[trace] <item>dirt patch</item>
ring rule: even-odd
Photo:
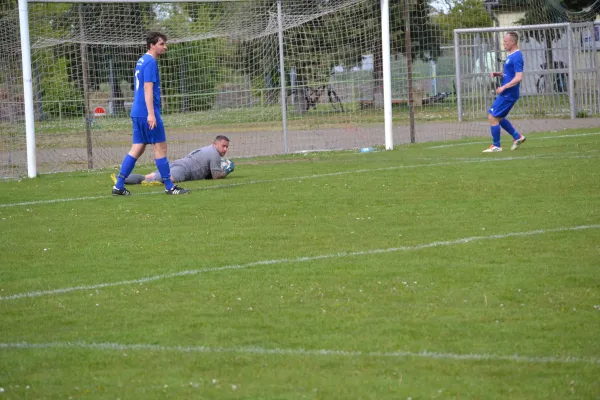
[[[288,130],[286,140],[282,131],[271,130],[238,132],[231,131],[228,126],[222,126],[220,131],[208,132],[191,128],[187,130],[167,129],[169,159],[177,159],[200,147],[211,144],[217,134],[226,135],[231,139],[228,157],[243,165],[310,162],[320,158],[313,153],[324,151],[356,149],[384,145],[385,138],[383,124],[362,124],[335,128],[316,127],[310,130]],[[37,139],[37,173],[63,172],[86,169],[89,161],[84,136],[59,136],[45,135]],[[487,120],[478,121],[443,123],[435,122],[418,124],[415,128],[416,142],[453,140],[469,137],[489,137],[489,126]],[[107,133],[92,135],[93,145],[92,165],[94,169],[111,168],[119,166],[130,147],[130,134]],[[27,158],[24,135],[0,143],[0,176],[12,178],[27,175]],[[512,120],[515,127],[523,133],[600,127],[600,118],[579,119],[544,119]],[[410,128],[406,125],[394,125],[393,130],[394,145],[410,144]],[[288,153],[310,153],[310,156],[290,156],[277,159],[250,159],[254,157],[267,157]],[[139,161],[140,165],[154,163],[150,147]]]

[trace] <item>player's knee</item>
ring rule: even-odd
[[[154,146],[154,151],[155,157],[156,159],[160,159],[166,157],[167,153],[167,144],[166,142],[162,142],[160,143],[155,143]]]
[[[173,173],[172,172],[171,177],[172,182],[176,183],[178,182],[182,182],[186,180],[184,175],[182,174],[177,173]]]
[[[134,144],[133,144],[129,153],[129,155],[133,157],[137,160],[144,152],[145,148],[145,144],[141,144],[138,143]]]

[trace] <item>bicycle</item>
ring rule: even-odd
[[[546,78],[547,74],[549,79],[553,80],[551,84],[553,89],[552,91],[558,93],[564,93],[568,92],[568,73],[564,72],[554,72],[556,73],[544,74],[540,75],[536,82],[536,89],[538,93],[546,93]],[[553,64],[555,69],[566,69],[567,65],[561,61],[555,61]],[[544,63],[539,66],[544,70],[548,70],[548,63]]]
[[[450,96],[456,93],[446,92],[441,92],[437,94],[429,97],[427,97],[422,99],[422,105],[430,105],[440,103],[444,101]]]
[[[344,109],[341,100],[333,88],[332,84],[319,86],[315,88],[309,87],[304,87],[304,97],[306,105],[306,109],[307,113],[311,108],[316,108],[322,95],[327,91],[327,96],[330,104],[335,111],[339,111],[344,112]]]

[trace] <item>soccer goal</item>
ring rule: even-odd
[[[219,133],[232,139],[228,155],[232,158],[379,146],[388,150],[399,144],[489,135],[485,122],[494,90],[486,79],[490,68],[499,68],[504,57],[498,35],[509,28],[523,33],[532,32],[531,49],[523,43],[528,68],[523,89],[526,95],[514,111],[524,131],[543,130],[548,118],[558,117],[550,126],[567,128],[599,125],[595,118],[564,120],[564,116],[598,116],[598,27],[589,22],[600,12],[600,0],[580,11],[567,11],[559,0],[533,0],[525,2],[484,1],[376,0],[209,0],[186,1],[8,0],[0,3],[0,33],[7,44],[0,56],[0,177],[13,177],[63,171],[118,167],[130,145],[133,73],[136,61],[146,50],[146,32],[157,29],[167,35],[168,52],[159,60],[163,114],[171,160],[210,143]],[[547,19],[563,25],[524,28]],[[140,163],[151,163],[152,152],[146,152]]]
[[[26,162],[44,172],[73,168],[86,169],[110,167],[118,164],[130,141],[130,121],[128,117],[132,100],[133,69],[138,58],[146,51],[145,34],[155,29],[168,35],[168,52],[159,61],[162,96],[162,113],[167,131],[170,157],[177,158],[196,148],[209,144],[218,133],[231,138],[230,157],[266,155],[328,149],[343,149],[386,143],[389,149],[394,145],[381,129],[374,131],[368,126],[373,120],[373,113],[356,112],[361,96],[383,93],[383,74],[389,74],[389,47],[377,52],[387,54],[387,68],[378,62],[381,76],[376,80],[371,67],[362,65],[363,57],[382,47],[382,4],[375,5],[363,0],[292,1],[256,1],[135,2],[97,1],[70,2],[47,0],[25,3],[28,13],[21,12],[21,46],[24,66],[30,66],[31,87],[28,93],[26,77],[24,95],[13,95],[17,108],[28,116],[26,127],[35,126],[26,136],[28,144],[34,137],[36,149],[29,148],[26,154],[38,156]],[[24,160],[23,136],[16,132],[10,144],[13,164]],[[16,57],[2,63],[15,79],[20,71],[20,60]],[[18,11],[14,10],[3,18],[18,27]],[[151,152],[142,162],[151,160]]]

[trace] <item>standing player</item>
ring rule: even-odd
[[[167,152],[166,136],[163,122],[160,113],[161,108],[160,89],[160,80],[157,62],[156,60],[167,51],[166,36],[159,32],[149,32],[146,39],[148,51],[137,61],[134,79],[134,98],[131,113],[133,128],[133,137],[131,150],[124,158],[117,180],[112,190],[112,194],[116,196],[132,194],[124,186],[125,180],[133,170],[137,160],[143,153],[147,144],[153,144],[156,165],[161,174],[167,195],[176,195],[188,193],[190,191],[174,185],[170,177],[170,167],[166,156]]]
[[[518,34],[512,31],[505,34],[503,42],[505,50],[509,52],[503,68],[503,73],[495,72],[491,74],[492,78],[502,76],[502,85],[496,91],[498,95],[489,111],[488,117],[493,144],[488,148],[483,151],[484,153],[493,152],[501,152],[502,148],[500,143],[501,127],[513,137],[513,144],[510,150],[517,150],[520,145],[526,140],[526,137],[517,132],[510,122],[505,118],[519,98],[520,86],[523,76],[523,69],[524,63],[522,54],[518,47]]]
[[[232,160],[227,167],[222,168],[221,163],[221,158],[225,156],[229,146],[229,140],[226,136],[220,135],[215,138],[213,144],[193,151],[185,157],[173,161],[170,165],[172,176],[172,180],[175,182],[210,179],[223,179],[235,170],[235,164]],[[126,184],[141,184],[145,186],[161,185],[161,176],[159,170],[146,175],[138,174],[132,174],[124,180]],[[114,173],[111,178],[116,181]]]

